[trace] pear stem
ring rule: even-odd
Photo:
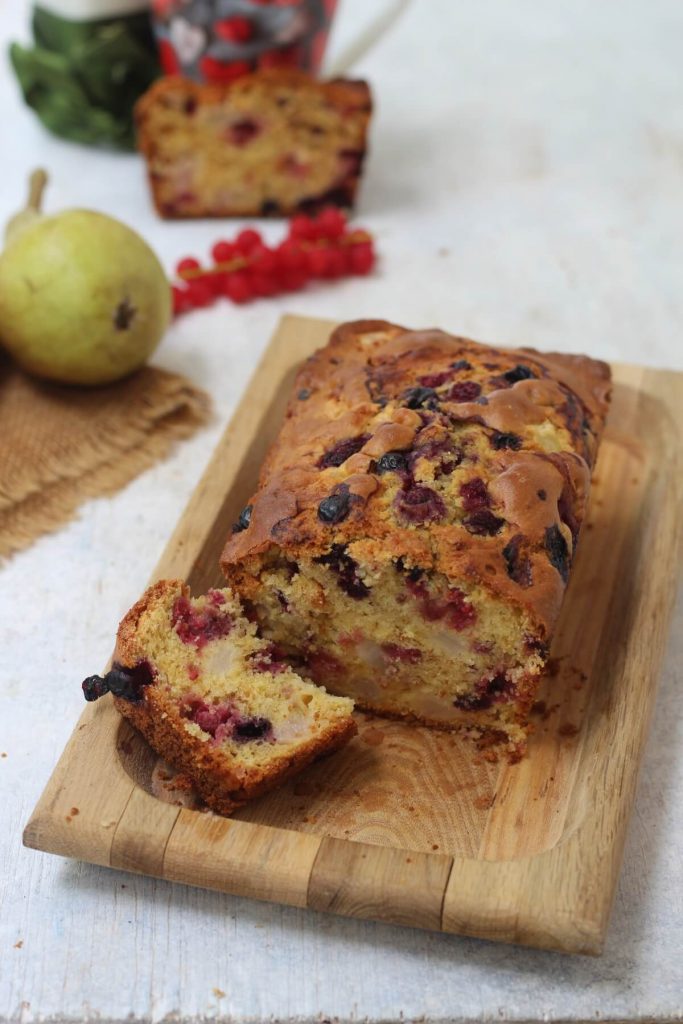
[[[48,175],[44,169],[38,168],[32,172],[29,181],[29,194],[26,208],[40,212],[42,207],[43,194],[48,181]]]

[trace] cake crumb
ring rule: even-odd
[[[8,756],[6,752],[2,752],[1,754],[0,752],[0,757],[3,758],[7,758],[7,756]]]
[[[310,780],[304,777],[297,780],[293,786],[292,793],[297,796],[307,796],[314,795],[320,791],[320,787]],[[303,807],[299,809],[303,810]]]
[[[18,940],[14,945],[14,949],[19,949],[23,948],[23,944],[24,944],[23,940]]]
[[[565,737],[572,737],[577,735],[580,731],[580,727],[572,723],[563,723],[558,729],[558,735]]]
[[[370,746],[378,746],[382,744],[385,738],[385,734],[382,730],[372,727],[365,730],[361,737],[364,743]]]
[[[217,999],[221,999],[225,997],[226,993],[220,988],[214,987],[212,990],[214,995]]]

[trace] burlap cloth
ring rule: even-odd
[[[39,383],[15,369],[8,360],[0,357],[0,561],[73,518],[78,506],[86,499],[112,493],[167,454],[175,441],[189,436],[209,418],[209,396],[180,376],[148,366],[124,381],[90,390]]]

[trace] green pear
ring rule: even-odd
[[[6,233],[6,246],[0,257],[0,342],[28,373],[62,383],[82,385],[102,385],[127,376],[146,362],[161,340],[169,324],[171,313],[171,290],[164,271],[154,252],[136,232],[117,220],[92,210],[74,209],[44,217],[39,213],[45,172],[36,172],[32,178],[28,208],[12,219]]]

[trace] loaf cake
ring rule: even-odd
[[[256,637],[256,626],[245,619],[238,601],[228,590],[211,590],[205,596],[192,601],[186,588],[178,579],[155,583],[120,622],[113,667],[105,677],[91,676],[83,684],[85,699],[94,700],[112,691],[117,709],[137,727],[157,753],[173,766],[186,774],[205,803],[218,813],[227,814],[250,799],[264,793],[321,756],[339,748],[356,733],[351,700],[326,694],[325,690],[301,678],[281,660],[272,644]]]
[[[354,202],[366,150],[366,136],[371,110],[370,90],[364,81],[338,80],[322,83],[297,70],[272,70],[247,75],[227,84],[200,84],[178,77],[161,79],[139,100],[136,109],[139,148],[146,160],[153,200],[160,215],[167,218],[289,215],[297,211],[312,212],[325,205],[351,206]]]
[[[281,432],[264,463],[258,488],[233,528],[222,557],[222,571],[266,636],[299,665],[302,672],[369,711],[441,727],[466,729],[483,743],[506,745],[512,759],[524,752],[530,710],[559,613],[585,511],[591,473],[608,406],[610,377],[608,365],[586,357],[539,353],[531,349],[499,350],[436,330],[412,331],[381,320],[345,324],[300,369]]]

